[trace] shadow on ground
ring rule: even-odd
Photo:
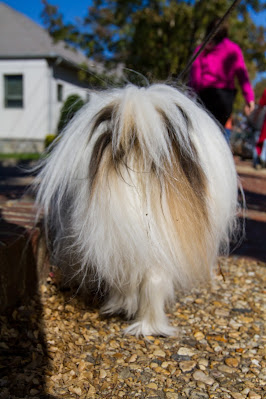
[[[260,221],[255,220],[247,218],[245,221],[245,235],[243,241],[239,247],[235,249],[232,248],[232,254],[235,255],[252,258],[262,262],[266,262],[266,250],[265,246],[266,228],[266,222]]]
[[[253,210],[261,212],[266,212],[266,195],[264,194],[260,194],[247,190],[245,190],[245,197],[247,210]],[[264,181],[265,187],[266,185],[266,178]]]
[[[266,218],[265,214],[266,210],[266,195],[262,193],[252,192],[250,183],[247,190],[244,185],[244,190],[247,213],[244,223],[245,227],[245,234],[241,245],[235,249],[232,248],[232,254],[252,258],[266,263],[266,246],[265,242],[266,232]],[[260,184],[261,190],[265,192],[266,182],[266,176],[256,176],[256,182]],[[240,174],[241,178],[248,177],[250,180],[250,175]],[[258,191],[258,187],[256,185],[256,191]],[[241,225],[243,225],[243,220],[241,220]]]
[[[36,260],[29,235],[29,231],[23,227],[7,222],[0,214],[0,340],[0,398],[6,399],[27,398],[53,398],[45,394],[45,372],[49,366],[49,358],[47,353],[46,340],[43,322],[43,310],[38,291],[38,282],[39,278],[37,274]]]

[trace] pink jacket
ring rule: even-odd
[[[234,80],[237,75],[242,91],[243,95],[247,103],[254,100],[254,93],[250,83],[247,70],[242,52],[239,46],[227,38],[225,38],[219,43],[210,49],[205,49],[194,62],[191,68],[190,79],[190,85],[197,93],[202,89],[211,87],[216,88],[234,89],[235,87]],[[200,47],[199,45],[194,52],[197,52]]]

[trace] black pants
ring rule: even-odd
[[[223,126],[224,126],[227,120],[230,116],[232,112],[234,100],[235,99],[236,91],[235,89],[223,89],[211,88],[207,88],[199,91],[199,97],[204,105]]]

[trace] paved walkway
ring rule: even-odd
[[[252,167],[252,163],[250,160],[242,161],[239,157],[235,157],[236,164],[241,183],[245,193],[246,207],[245,215],[246,217],[246,235],[242,244],[234,253],[241,256],[245,256],[266,262],[266,169],[256,170]]]

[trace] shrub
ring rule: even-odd
[[[83,100],[79,95],[74,94],[69,96],[68,96],[63,105],[60,113],[59,124],[58,122],[57,133],[59,134],[73,117],[80,108],[84,105],[84,101]]]
[[[51,135],[47,135],[45,138],[45,141],[44,142],[45,148],[48,148],[55,139],[56,139],[57,135],[53,134],[49,134]]]

